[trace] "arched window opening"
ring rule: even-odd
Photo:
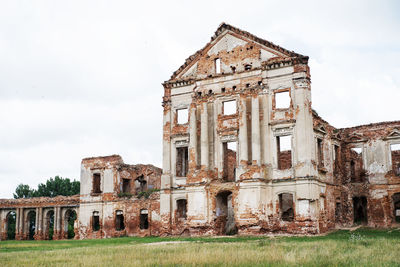
[[[92,230],[95,232],[100,230],[100,220],[99,213],[98,211],[94,211],[93,213],[92,220]]]
[[[27,215],[27,223],[28,229],[27,227],[28,232],[28,236],[29,240],[34,240],[34,238],[36,227],[36,212],[34,211],[29,211]]]
[[[293,195],[289,193],[283,193],[279,195],[279,200],[280,216],[283,221],[293,221],[294,219],[294,208]]]
[[[77,218],[77,215],[75,211],[70,209],[66,211],[65,222],[66,229],[63,230],[67,232],[67,238],[70,239],[74,238],[75,236],[75,222]]]
[[[16,213],[15,211],[11,211],[7,214],[6,218],[6,222],[7,238],[9,240],[15,240],[16,224]]]
[[[146,209],[144,209],[140,211],[140,229],[147,229],[149,228],[148,215],[148,210]]]
[[[218,234],[227,235],[232,235],[237,233],[237,229],[235,221],[233,205],[232,200],[232,191],[224,191],[217,194],[216,199],[216,227],[218,230]]]
[[[115,223],[115,227],[117,231],[120,231],[125,229],[124,219],[123,212],[124,211],[119,210],[116,211]]]
[[[187,200],[185,199],[181,199],[177,200],[177,217],[180,218],[186,219],[187,217]]]
[[[47,212],[45,221],[46,223],[45,231],[46,235],[46,239],[52,240],[53,239],[54,229],[54,212],[55,211],[51,210]]]

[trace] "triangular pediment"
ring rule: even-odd
[[[400,138],[400,130],[398,129],[394,129],[387,135],[386,139],[395,139]]]
[[[326,128],[321,124],[319,124],[313,129],[323,134],[326,134],[327,133]]]
[[[366,140],[362,135],[358,134],[354,133],[356,134],[352,134],[348,136],[347,141],[348,142],[354,143],[359,142],[365,142]]]
[[[272,58],[279,58],[296,57],[300,55],[269,42],[247,32],[241,30],[225,23],[222,23],[217,30],[209,43],[203,48],[188,58],[185,62],[172,76],[170,80],[180,80],[204,78],[214,75],[215,73],[220,74],[235,72],[239,72],[251,68],[257,68],[261,66],[261,62],[265,62]],[[216,72],[215,60],[220,60],[220,72]]]

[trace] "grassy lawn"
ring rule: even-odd
[[[215,266],[400,266],[400,229],[386,230],[359,229],[352,232],[342,230],[324,236],[306,237],[226,237],[214,238],[210,237],[194,238],[172,237],[150,237],[144,238],[130,237],[94,240],[37,241],[0,241],[0,266],[122,266],[160,266],[204,265]]]

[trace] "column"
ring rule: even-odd
[[[190,109],[190,115],[189,120],[190,118],[189,127],[189,136],[190,134],[189,141],[189,171],[192,172],[197,168],[197,129],[196,108],[196,104],[192,102]]]
[[[260,126],[259,105],[259,99],[257,95],[256,96],[252,96],[252,107],[251,120],[252,148],[252,160],[254,164],[254,161],[256,165],[260,165],[261,161],[260,132]]]
[[[245,96],[240,98],[239,107],[239,165],[241,166],[246,165],[248,159],[247,130],[247,119],[246,115],[247,111],[246,106],[246,100]]]
[[[39,223],[39,210],[38,206],[35,210],[36,215],[35,218],[35,240],[38,239],[39,231],[38,227]]]
[[[163,167],[163,175],[161,179],[161,187],[162,189],[166,188],[170,188],[171,184],[171,147],[170,149],[171,143],[170,135],[171,131],[171,108],[170,103],[165,103],[164,107],[163,116]]]
[[[39,209],[39,213],[38,218],[39,216],[37,228],[38,228],[38,234],[40,237],[40,239],[43,239],[43,229],[42,231],[43,227],[43,209],[41,206]]]
[[[24,229],[23,225],[24,213],[23,215],[24,211],[23,208],[20,208],[19,215],[19,234],[21,241],[24,237]]]
[[[207,102],[203,102],[205,103],[202,103],[201,118],[201,167],[207,169],[208,169],[209,161],[209,148],[208,127],[208,117]]]
[[[60,238],[60,207],[55,207],[54,220],[54,229],[53,240],[61,239]]]

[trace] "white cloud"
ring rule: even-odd
[[[320,115],[337,127],[342,127],[385,120],[397,120],[400,79],[400,35],[399,4],[395,1],[300,1],[203,1],[195,3],[184,1],[153,1],[149,2],[117,1],[0,1],[0,197],[11,197],[17,183],[27,183],[34,186],[52,176],[58,175],[79,179],[79,163],[83,157],[121,153],[126,163],[151,163],[161,166],[162,83],[192,54],[207,43],[219,24],[224,21],[289,49],[310,56],[312,83],[313,105]]]

